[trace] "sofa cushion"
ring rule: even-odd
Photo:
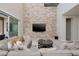
[[[79,56],[79,50],[72,50],[72,55],[75,56]]]
[[[0,50],[8,50],[8,44],[6,43],[8,43],[7,39],[3,39],[5,40],[1,40],[0,43]]]
[[[7,56],[8,52],[9,51],[0,50],[0,56]]]
[[[79,41],[73,41],[75,42],[75,46],[74,44],[76,50],[79,50]]]
[[[40,54],[37,50],[36,52],[23,50],[16,50],[14,51],[10,51],[8,54],[8,56],[40,56]]]
[[[72,56],[71,51],[69,50],[55,50],[51,51],[41,52],[41,55],[46,56]]]
[[[12,40],[17,37],[15,36],[8,39],[5,39],[0,41],[0,50],[8,50],[8,41]]]
[[[68,53],[46,53],[48,54],[43,54],[43,56],[72,56],[72,54]]]

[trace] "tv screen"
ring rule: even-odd
[[[46,24],[33,24],[32,29],[34,32],[42,32],[46,31]]]

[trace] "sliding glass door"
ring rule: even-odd
[[[16,36],[18,35],[18,20],[16,18],[12,17],[10,17],[9,23],[10,21],[9,25],[10,23],[9,28],[9,37]]]

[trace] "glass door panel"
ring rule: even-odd
[[[10,17],[10,21],[9,32],[9,37],[16,36],[18,35],[18,20],[16,18],[12,17]]]

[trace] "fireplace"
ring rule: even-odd
[[[46,30],[46,24],[33,24],[32,27],[33,32],[45,32]]]

